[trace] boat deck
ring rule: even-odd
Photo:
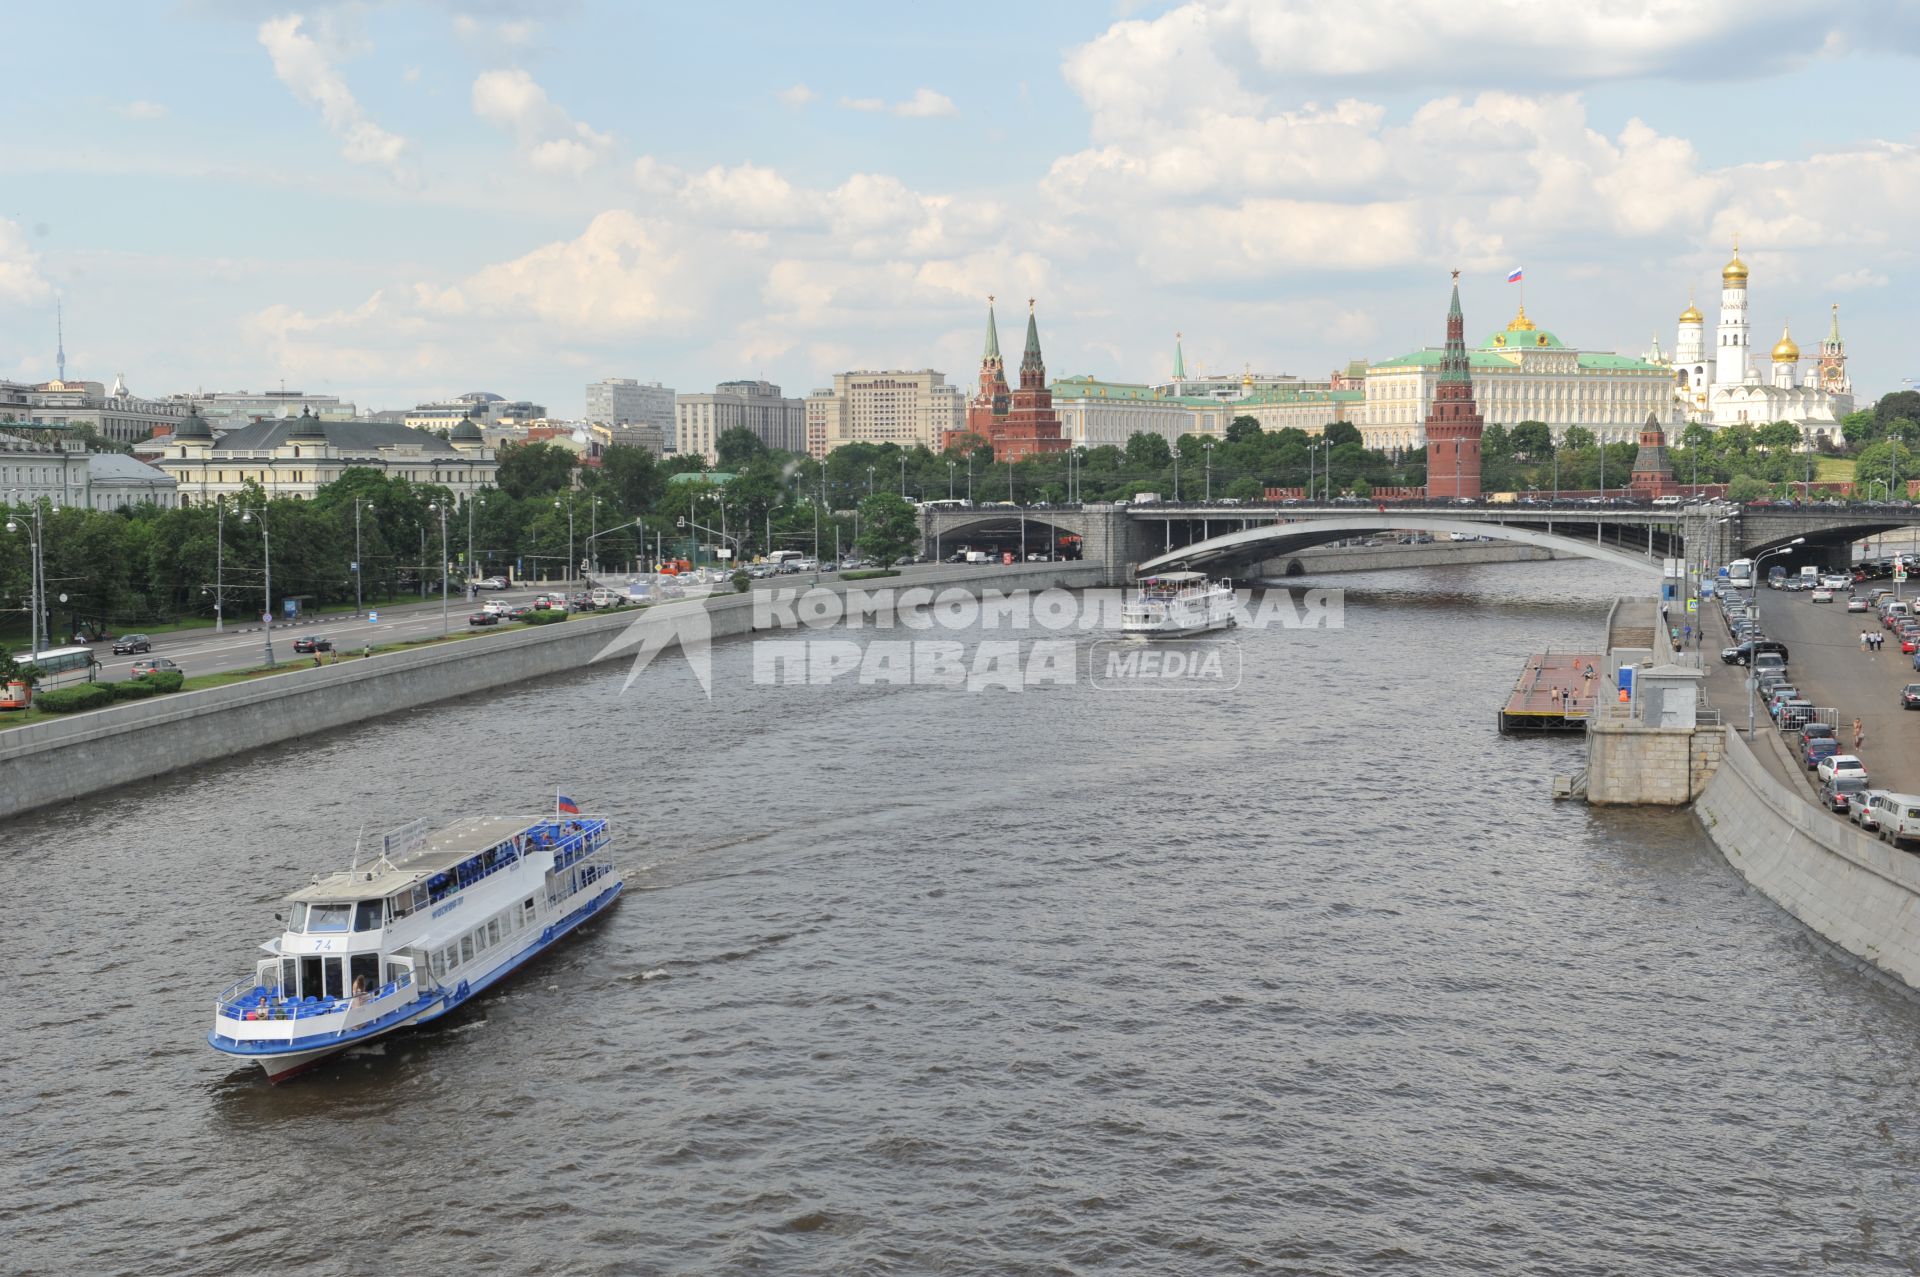
[[[1499,730],[1503,733],[1528,732],[1584,732],[1597,698],[1611,693],[1605,656],[1593,653],[1547,652],[1528,656],[1522,672],[1499,715]],[[1562,699],[1553,695],[1556,688],[1571,693]],[[1585,677],[1588,669],[1595,671],[1592,680]]]

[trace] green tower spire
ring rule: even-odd
[[[994,297],[990,294],[989,301],[989,319],[983,356],[984,360],[997,360],[1001,358],[994,307]]]
[[[1182,333],[1176,331],[1176,347],[1172,378],[1177,381],[1184,380],[1186,376],[1182,345]]]

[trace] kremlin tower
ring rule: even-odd
[[[1481,494],[1481,439],[1484,424],[1474,401],[1469,358],[1464,345],[1464,320],[1460,302],[1456,269],[1447,321],[1446,343],[1429,415],[1426,419],[1427,461],[1426,495],[1431,499],[1478,498]]]
[[[1029,316],[1017,390],[1009,390],[1000,351],[993,302],[990,296],[989,323],[977,389],[967,408],[965,431],[987,440],[997,461],[1018,461],[1035,454],[1066,452],[1068,447],[1059,418],[1053,409],[1033,311],[1034,300],[1029,298]],[[942,442],[943,447],[951,447],[958,437],[950,433]]]

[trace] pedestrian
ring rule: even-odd
[[[1853,721],[1853,730],[1854,748],[1857,753],[1864,743],[1864,729],[1862,720],[1857,717]]]
[[[1865,651],[1869,650],[1870,637],[1867,631],[1863,630],[1860,634],[1860,650]]]
[[[1554,685],[1550,690],[1550,700],[1553,708],[1557,710],[1561,708],[1561,690],[1558,685]]]

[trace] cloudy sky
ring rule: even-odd
[[[801,395],[843,368],[934,367],[970,379],[990,292],[1008,324],[1037,295],[1050,372],[1145,380],[1166,375],[1177,328],[1193,365],[1311,374],[1439,341],[1449,268],[1459,268],[1473,332],[1499,327],[1517,300],[1505,273],[1523,266],[1529,312],[1572,345],[1640,352],[1656,332],[1667,346],[1691,289],[1711,318],[1732,236],[1751,267],[1756,349],[1769,347],[1785,319],[1810,349],[1838,301],[1860,391],[1875,396],[1920,376],[1909,342],[1920,167],[1915,135],[1917,0],[1478,0],[1191,0],[1187,3],[715,4],[429,0],[275,6],[241,0],[12,7],[8,43],[21,51],[0,88],[0,378],[52,377],[55,299],[64,300],[69,374],[128,383],[138,392],[298,386],[385,408],[481,388],[579,413],[586,380],[629,375],[696,391],[729,377],[764,376]]]

